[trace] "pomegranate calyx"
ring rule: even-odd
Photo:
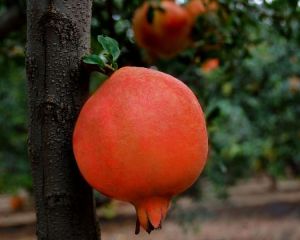
[[[135,234],[138,234],[140,231],[140,226],[141,226],[150,234],[152,230],[160,229],[162,226],[162,222],[164,219],[168,210],[169,204],[169,198],[154,197],[156,198],[151,198],[144,201],[140,202],[137,204],[135,204],[137,213],[137,217]]]

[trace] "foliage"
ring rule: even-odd
[[[0,121],[0,192],[5,191],[11,192],[17,190],[18,186],[23,186],[27,188],[31,188],[31,181],[29,169],[29,165],[27,159],[26,143],[27,137],[27,108],[25,87],[26,87],[24,63],[24,50],[23,46],[24,39],[19,37],[19,34],[15,36],[13,35],[0,44],[0,69],[1,73],[0,78],[0,113],[1,111]]]
[[[110,73],[114,71],[118,68],[117,61],[120,55],[120,51],[119,46],[117,41],[107,36],[100,35],[96,37],[98,42],[99,42],[100,46],[100,53],[96,54],[91,54],[83,57],[83,62],[87,64],[97,65],[99,69],[100,72],[107,73],[106,69],[109,69]]]
[[[300,131],[298,121],[300,114],[300,70],[299,66],[300,54],[300,32],[298,31],[300,22],[300,7],[296,0],[282,1],[278,0],[268,1],[247,1],[219,0],[219,10],[199,16],[192,34],[195,44],[172,59],[154,61],[148,58],[146,52],[135,45],[131,22],[134,11],[142,2],[142,0],[116,0],[112,1],[94,0],[92,31],[92,52],[101,52],[101,47],[96,36],[102,34],[116,39],[120,43],[121,53],[118,62],[119,66],[129,65],[144,66],[152,66],[177,77],[190,86],[199,98],[206,114],[210,140],[210,156],[204,176],[212,182],[220,195],[225,196],[226,187],[241,178],[252,176],[260,172],[274,177],[300,176]],[[24,47],[24,32],[18,32],[9,35],[6,40],[0,43],[1,49],[0,104],[1,108],[0,123],[1,130],[0,173],[0,192],[20,184],[27,186],[27,180],[21,184],[18,179],[29,174],[26,156],[26,114],[25,81],[22,56],[15,57],[10,50],[20,46]],[[219,68],[210,72],[204,72],[200,65],[209,58],[219,58],[221,64]],[[100,81],[97,76],[92,79],[94,88]],[[196,184],[192,192],[201,191],[200,184]],[[0,2],[0,14],[5,2]]]

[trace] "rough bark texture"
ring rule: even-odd
[[[98,225],[96,221],[94,207],[92,191],[80,175],[75,162],[72,150],[72,134],[75,121],[83,102],[87,96],[88,86],[88,80],[80,69],[80,58],[89,51],[91,11],[92,0],[27,0],[27,21],[28,25],[27,34],[28,39],[27,48],[27,57],[26,61],[28,80],[30,121],[29,126],[29,155],[31,160],[37,213],[37,234],[39,240],[80,240],[98,240]]]

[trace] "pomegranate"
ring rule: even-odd
[[[136,43],[141,47],[147,50],[152,57],[171,58],[187,47],[190,43],[190,34],[192,26],[191,18],[186,10],[181,6],[172,1],[161,1],[159,4],[155,1],[145,1],[144,4],[135,11],[133,19],[133,27]],[[149,19],[151,10],[153,16]]]
[[[171,197],[189,188],[198,177],[205,165],[208,149],[208,140],[204,116],[200,105],[191,90],[179,80],[167,74],[155,70],[138,67],[123,67],[115,72],[88,100],[84,105],[77,120],[73,136],[73,147],[76,160],[82,174],[90,185],[100,192],[109,197],[129,202],[134,205],[137,213],[136,233],[139,232],[140,225],[149,233],[154,229],[161,228],[161,221],[165,218]]]
[[[207,11],[206,6],[203,2],[202,0],[190,0],[185,6],[185,7],[189,14],[193,17],[194,21],[195,21],[198,16],[206,12]]]
[[[211,59],[207,59],[201,66],[202,70],[206,73],[210,73],[211,71],[215,70],[219,67],[220,63],[220,60],[217,58],[209,58]]]
[[[191,16],[195,19],[202,14],[203,14],[210,11],[217,11],[219,6],[218,1],[214,0],[190,0],[185,6],[186,9]]]
[[[23,209],[24,207],[24,200],[21,196],[17,195],[15,195],[11,197],[10,200],[10,206],[13,211],[19,211]]]

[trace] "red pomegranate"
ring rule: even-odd
[[[154,229],[160,228],[169,206],[170,199],[175,195],[185,190],[193,184],[201,172],[205,164],[208,150],[208,140],[204,116],[197,99],[189,88],[180,81],[169,75],[155,70],[137,67],[123,67],[115,72],[89,99],[82,108],[75,127],[73,138],[73,145],[75,157],[80,170],[87,182],[100,192],[109,197],[129,202],[135,206],[137,214],[136,234],[138,233],[140,225],[149,233]]]
[[[157,1],[146,1],[135,11],[132,22],[135,39],[136,43],[142,48],[146,49],[148,53],[153,57],[165,58],[165,59],[173,57],[186,48],[190,43],[190,35],[192,27],[192,18],[184,8],[173,1],[161,1],[158,5]],[[152,21],[149,20],[149,12],[152,7],[153,11]]]

